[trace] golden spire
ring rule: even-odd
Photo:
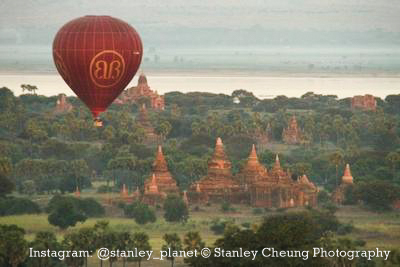
[[[348,165],[347,163],[344,171],[344,174],[342,178],[342,183],[349,184],[353,184],[353,178],[351,172],[349,163]]]
[[[276,154],[275,165],[274,164],[274,169],[281,169],[280,160],[278,154]]]

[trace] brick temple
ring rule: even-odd
[[[366,111],[376,111],[377,106],[377,102],[374,96],[372,95],[367,94],[363,96],[362,95],[354,96],[352,99],[351,104],[351,108],[354,109],[358,109]]]
[[[216,142],[214,153],[212,157],[208,163],[208,171],[207,175],[195,183],[191,185],[190,190],[192,192],[197,192],[196,194],[192,194],[192,198],[196,198],[195,201],[209,201],[225,199],[233,193],[239,191],[239,184],[233,177],[231,170],[232,165],[225,153],[222,141],[219,137]]]
[[[55,114],[59,114],[68,112],[72,111],[73,107],[72,104],[69,103],[65,94],[60,94],[58,97],[56,104],[56,106],[54,112]]]
[[[140,99],[145,99],[149,101],[149,107],[155,110],[164,110],[165,106],[165,101],[163,95],[159,95],[157,91],[153,91],[148,84],[146,76],[142,73],[139,77],[137,86],[129,88],[122,93],[113,103],[120,104],[125,104],[140,103]]]
[[[149,118],[147,109],[145,103],[143,103],[139,109],[139,113],[136,119],[136,123],[137,122],[139,126],[143,128],[145,133],[145,138],[144,142],[148,144],[153,144],[158,142],[159,138],[159,137],[155,132],[155,130],[152,125]]]
[[[151,204],[157,203],[161,201],[169,194],[174,193],[179,195],[179,189],[174,178],[172,176],[168,169],[168,166],[162,151],[162,148],[159,144],[157,151],[156,157],[152,167],[152,173],[150,177],[144,182],[144,193],[143,197],[145,202]]]
[[[318,189],[305,175],[299,177],[296,181],[292,179],[290,172],[283,169],[277,155],[273,168],[269,170],[259,162],[254,144],[252,148],[246,164],[236,176],[233,176],[231,172],[231,164],[224,151],[222,140],[218,137],[214,153],[208,164],[208,174],[190,186],[189,194],[189,202],[215,202],[228,201],[232,203],[247,203],[257,207],[269,207],[284,208],[300,206],[316,206]]]
[[[335,203],[339,204],[343,204],[343,203],[345,200],[345,192],[347,188],[353,186],[353,177],[351,173],[350,167],[349,163],[348,165],[347,163],[344,171],[344,175],[342,177],[341,182],[339,186],[334,192],[332,195],[332,199]]]
[[[297,120],[295,116],[296,115],[293,115],[290,120],[287,128],[284,128],[282,134],[282,140],[287,144],[298,144],[302,141],[301,140],[302,133],[298,126]]]

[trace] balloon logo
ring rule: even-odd
[[[133,27],[121,20],[108,16],[85,16],[73,20],[64,25],[57,33],[53,42],[53,58],[57,69],[59,73],[64,80],[75,93],[89,108],[95,118],[95,122],[99,122],[99,114],[105,110],[125,88],[136,74],[141,62],[143,51],[142,43],[139,35]]]
[[[110,50],[106,50],[97,54],[92,60],[90,64],[90,72],[91,78],[94,84],[95,84],[99,87],[111,87],[118,83],[123,75],[125,70],[125,63],[123,58],[118,52]]]

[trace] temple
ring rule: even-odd
[[[168,169],[167,163],[163,154],[161,145],[158,148],[155,160],[153,164],[153,171],[151,176],[145,181],[144,186],[144,198],[146,203],[152,204],[160,201],[166,197],[170,193],[179,193],[179,189],[174,178],[173,178]]]
[[[350,167],[349,163],[348,165],[347,163],[344,172],[344,176],[343,174],[341,182],[340,184],[333,193],[332,195],[332,199],[335,203],[339,204],[343,204],[344,201],[345,203],[345,192],[347,188],[353,186],[353,177],[351,173]]]
[[[159,95],[156,91],[151,90],[147,82],[147,78],[143,73],[139,77],[137,87],[132,87],[123,92],[115,101],[114,103],[119,104],[135,103],[139,103],[141,99],[147,100],[150,107],[155,110],[164,110],[165,106],[165,101],[163,95]]]
[[[121,194],[121,198],[127,200],[129,198],[129,194],[125,184],[124,183],[122,189],[120,193]]]
[[[277,154],[274,165],[270,171],[258,161],[255,144],[252,147],[247,162],[236,176],[231,175],[231,164],[224,152],[222,141],[218,138],[216,144],[215,151],[211,159],[208,164],[208,175],[191,185],[189,193],[189,202],[207,202],[211,201],[216,202],[223,200],[235,203],[247,203],[257,207],[265,207],[286,208],[300,206],[316,206],[318,189],[304,174],[295,181],[292,179],[290,171],[284,171]]]
[[[64,113],[72,111],[73,107],[72,104],[69,103],[65,94],[60,94],[58,97],[56,104],[56,106],[54,112],[56,114]]]
[[[317,204],[317,196],[318,190],[316,186],[310,181],[306,175],[300,176],[295,182],[292,178],[289,170],[285,171],[280,164],[279,156],[277,154],[274,165],[270,172],[258,172],[258,178],[247,185],[250,189],[250,205],[258,207],[266,207],[285,208],[301,206],[311,206],[315,207]],[[254,161],[253,166],[262,166],[258,161],[258,159],[252,159],[252,155],[254,152],[250,154],[249,160]],[[246,173],[250,173],[245,167],[241,172]]]
[[[144,102],[140,108],[139,113],[136,119],[136,121],[139,125],[139,126],[143,128],[145,133],[145,138],[144,142],[148,144],[157,143],[160,137],[156,134],[148,116],[146,105],[145,106]]]
[[[231,172],[231,163],[226,156],[221,138],[218,138],[216,142],[215,150],[213,155],[211,159],[208,163],[208,174],[202,178],[194,184],[192,184],[190,188],[192,192],[196,192],[201,194],[196,194],[198,198],[194,201],[214,201],[227,200],[227,197],[231,196],[233,192],[238,191],[239,189],[239,184],[234,179]]]
[[[299,144],[301,140],[301,136],[302,134],[298,126],[297,121],[295,116],[293,115],[290,120],[287,128],[283,129],[282,136],[282,140],[287,144]]]
[[[351,108],[354,109],[360,109],[366,111],[376,111],[377,106],[377,102],[374,96],[372,95],[367,94],[363,96],[362,95],[354,96],[352,99],[351,104]]]

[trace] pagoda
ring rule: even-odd
[[[163,154],[162,148],[159,144],[155,160],[153,164],[153,172],[152,176],[148,178],[145,182],[145,188],[148,188],[150,184],[152,184],[154,179],[156,179],[159,191],[165,193],[177,193],[179,192],[179,188],[178,188],[175,180],[173,179],[171,174],[168,169],[167,163]]]
[[[143,128],[145,133],[145,143],[151,144],[152,143],[157,143],[159,136],[156,134],[154,129],[150,122],[150,121],[145,103],[143,103],[139,111],[139,113],[136,119],[136,121],[139,125],[139,126]]]
[[[115,101],[116,104],[137,103],[141,99],[145,98],[149,100],[150,107],[155,110],[164,110],[165,106],[165,101],[163,95],[159,95],[157,91],[153,91],[148,84],[147,77],[143,74],[141,74],[138,79],[138,83],[136,87],[132,87],[123,92]]]
[[[56,114],[66,113],[72,111],[73,107],[72,104],[69,103],[65,94],[60,94],[58,97],[56,104],[56,106],[54,112]]]
[[[377,102],[374,96],[372,95],[367,94],[363,96],[362,95],[354,96],[352,99],[351,104],[351,108],[354,109],[358,109],[366,111],[376,111],[377,107]]]
[[[121,197],[121,198],[126,199],[129,197],[129,194],[125,184],[124,183],[121,191],[120,193]]]
[[[282,140],[287,144],[299,144],[301,140],[301,135],[302,135],[297,122],[295,115],[293,115],[290,120],[287,128],[283,129],[282,136]]]
[[[340,204],[342,204],[345,200],[345,192],[348,187],[352,187],[353,185],[353,177],[351,173],[350,166],[349,164],[346,164],[343,176],[342,177],[340,185],[339,185],[333,193],[332,195],[332,199],[335,203]]]
[[[217,138],[215,149],[211,159],[208,163],[208,174],[190,187],[191,191],[197,192],[201,190],[201,194],[205,195],[207,199],[218,199],[225,198],[226,196],[239,189],[239,185],[233,178],[231,171],[232,164],[231,163],[226,156],[221,138]]]
[[[256,149],[255,145],[253,144],[251,151],[246,164],[242,169],[238,175],[240,184],[245,185],[253,184],[254,183],[258,180],[260,180],[265,179],[268,175],[268,173],[267,168],[260,163],[257,156]]]
[[[294,197],[295,201],[295,206],[313,206],[313,207],[317,205],[317,194],[319,190],[318,189],[313,182],[310,181],[308,177],[304,174],[302,176],[298,177],[297,182],[294,187],[295,187],[295,195]]]

